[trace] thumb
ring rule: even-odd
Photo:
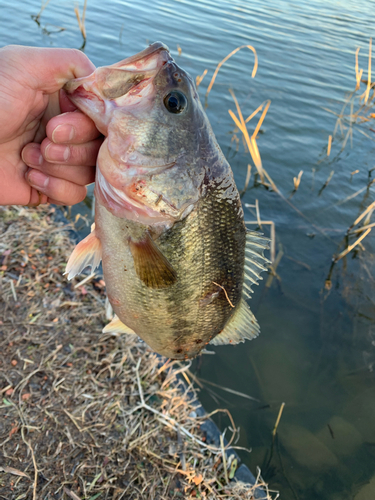
[[[12,52],[11,57],[14,63],[19,64],[28,79],[28,86],[36,90],[40,90],[46,93],[53,93],[61,89],[66,82],[71,79],[86,76],[95,71],[95,66],[84,53],[76,49],[54,48],[39,48],[19,46],[10,46],[6,48]]]

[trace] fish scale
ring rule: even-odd
[[[155,350],[162,348],[166,356],[176,358],[194,357],[201,349],[201,344],[205,345],[223,329],[233,311],[231,303],[236,306],[241,298],[243,277],[246,230],[243,220],[238,218],[239,198],[235,205],[222,197],[223,191],[211,189],[209,193],[200,201],[196,210],[156,239],[158,246],[176,271],[178,279],[172,287],[158,289],[149,288],[138,278],[133,268],[133,258],[126,243],[128,238],[134,236],[132,232],[134,225],[114,216],[97,204],[98,236],[103,243],[103,265],[107,286],[107,292],[117,315],[126,319],[126,325],[133,330]],[[200,304],[206,295],[215,292],[219,294],[210,304]],[[122,240],[123,248],[118,249],[118,231],[123,233]],[[126,292],[126,302],[116,305],[116,297],[122,297]],[[214,282],[218,283],[226,289],[230,303],[223,291]]]

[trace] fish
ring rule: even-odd
[[[98,153],[95,186],[95,222],[89,235],[76,246],[67,264],[66,271],[70,280],[88,266],[94,270],[102,263],[108,298],[115,314],[114,320],[104,328],[104,332],[136,334],[155,352],[172,359],[194,358],[209,344],[217,345],[234,344],[256,337],[259,332],[259,325],[246,302],[269,262],[264,255],[269,240],[259,233],[246,229],[240,197],[231,168],[220,148],[199,98],[193,79],[173,59],[167,46],[157,41],[141,52],[112,65],[97,68],[91,75],[68,81],[64,89],[73,103],[93,120],[105,139]]]

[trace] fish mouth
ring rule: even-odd
[[[63,88],[73,103],[80,109],[97,122],[98,114],[104,114],[106,110],[105,102],[112,101],[115,105],[114,101],[129,94],[135,96],[145,89],[149,85],[159,72],[164,65],[174,61],[167,46],[160,42],[155,42],[141,52],[110,66],[102,67],[97,68],[90,76],[70,80],[66,83]],[[102,129],[100,122],[98,129],[103,133]]]
[[[125,67],[126,66],[129,70],[133,65],[135,69],[139,69],[141,66],[143,69],[147,69],[147,64],[150,64],[150,68],[152,68],[152,63],[155,57],[159,53],[164,53],[168,55],[167,60],[172,58],[170,55],[169,49],[166,45],[161,42],[155,42],[142,51],[134,55],[127,58],[120,62],[113,65],[113,67],[121,66]]]

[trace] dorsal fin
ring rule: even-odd
[[[94,271],[99,266],[102,259],[102,248],[100,240],[96,235],[95,228],[95,222],[91,227],[92,232],[75,247],[67,263],[66,270],[64,274],[68,274],[68,280],[70,280],[78,274],[80,274],[86,266],[91,266],[91,270]]]
[[[242,298],[239,305],[234,314],[227,324],[222,332],[213,338],[209,343],[215,345],[236,344],[242,342],[248,339],[250,340],[258,336],[260,328],[256,319],[244,299]]]
[[[104,333],[118,333],[135,334],[135,332],[124,324],[119,318],[115,315],[110,323],[105,326],[102,331]]]
[[[170,286],[176,281],[177,276],[175,271],[149,234],[146,234],[145,238],[136,242],[131,239],[130,238],[129,245],[134,261],[135,270],[138,276],[143,282],[147,286],[151,288],[165,288]]]
[[[258,285],[258,280],[263,279],[259,274],[267,269],[263,264],[267,264],[271,262],[263,255],[264,250],[269,248],[269,239],[254,231],[248,231],[246,235],[245,258],[244,288],[243,293],[245,296],[253,292],[252,285]],[[244,292],[246,288],[247,292]]]

